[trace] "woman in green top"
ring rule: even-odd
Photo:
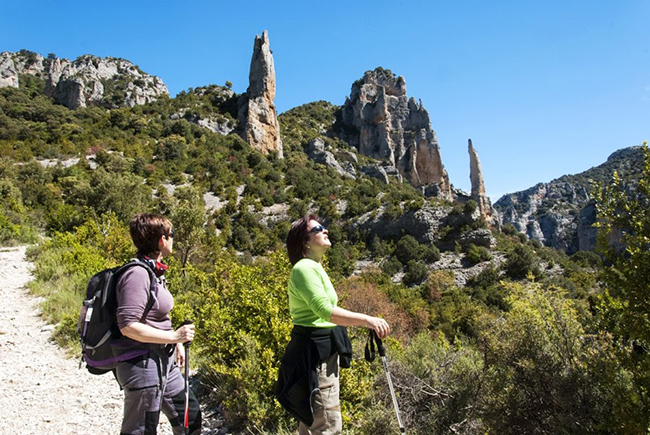
[[[342,424],[339,401],[339,358],[343,367],[349,367],[351,348],[344,326],[364,326],[374,330],[381,339],[390,333],[389,325],[384,319],[350,311],[336,306],[338,299],[332,283],[320,263],[325,253],[331,246],[327,230],[314,215],[308,215],[293,223],[287,238],[288,255],[293,266],[288,287],[290,311],[294,328],[281,365],[276,393],[281,404],[300,421],[299,434],[341,434]]]

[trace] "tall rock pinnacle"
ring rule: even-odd
[[[240,99],[238,116],[242,131],[243,138],[254,148],[266,154],[271,151],[277,151],[280,159],[283,155],[279,124],[274,103],[276,83],[273,57],[270,48],[268,33],[265,29],[262,36],[255,36],[254,49],[250,69],[248,90]]]
[[[398,77],[388,70],[377,68],[373,71],[367,71],[362,78],[353,84],[350,97],[345,100],[342,116],[342,124],[346,140],[362,154],[385,161],[398,170],[400,174],[416,187],[421,187],[426,194],[446,199],[451,199],[451,189],[447,173],[442,164],[437,137],[430,124],[429,116],[422,103],[406,96],[406,85],[403,77]]]
[[[470,168],[471,190],[471,197],[477,202],[481,216],[489,222],[492,217],[492,209],[490,201],[485,192],[485,187],[480,162],[477,153],[472,144],[471,138],[468,141],[468,150],[470,157]]]

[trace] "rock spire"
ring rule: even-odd
[[[276,151],[281,159],[283,155],[279,124],[274,103],[276,84],[274,63],[269,41],[268,33],[265,29],[262,36],[256,35],[249,76],[249,86],[247,92],[240,99],[238,116],[242,131],[242,137],[254,148],[266,154],[271,151]]]
[[[386,161],[398,170],[401,175],[416,187],[421,187],[426,194],[446,199],[451,199],[451,188],[446,170],[442,164],[437,137],[430,124],[429,115],[421,103],[412,98],[407,98],[405,79],[401,76],[397,77],[390,71],[379,67],[372,71],[367,71],[362,78],[354,83],[349,97],[344,104],[342,116],[342,123],[345,139],[362,154]]]
[[[476,151],[473,146],[471,138],[468,141],[468,149],[470,160],[471,197],[477,202],[481,216],[486,219],[486,221],[490,222],[492,218],[492,209],[490,201],[485,192],[485,187],[480,162]]]

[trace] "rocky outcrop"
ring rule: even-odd
[[[363,233],[368,234],[368,240],[377,235],[381,240],[390,239],[398,239],[407,234],[413,236],[418,242],[429,244],[435,243],[439,238],[440,230],[444,225],[452,209],[452,206],[432,206],[427,205],[417,210],[408,210],[397,218],[384,214],[384,208],[371,212],[366,213],[357,219],[352,225],[353,230],[359,230]]]
[[[415,186],[423,188],[423,192],[435,192],[436,196],[446,199],[452,199],[448,175],[442,164],[439,147],[435,133],[431,127],[428,114],[420,102],[407,98],[405,78],[396,76],[391,72],[378,67],[373,71],[367,71],[362,78],[353,84],[350,96],[346,100],[342,110],[341,127],[343,139],[358,149],[360,153],[376,159],[384,160],[397,169],[402,176]],[[429,186],[436,186],[432,190]]]
[[[33,75],[45,81],[45,93],[59,103],[73,109],[94,105],[112,108],[144,104],[155,100],[162,95],[168,95],[168,90],[160,78],[145,73],[130,62],[122,59],[108,57],[104,58],[88,55],[81,56],[73,61],[58,58],[52,55],[46,58],[38,54],[24,50],[17,53],[4,52],[0,54],[0,86],[19,87],[19,78],[21,74]]]
[[[386,185],[390,183],[387,171],[383,166],[379,165],[363,165],[359,167],[360,172],[370,177],[375,178],[379,180]]]
[[[341,175],[350,178],[356,178],[356,171],[351,163],[346,161],[339,163],[332,152],[326,150],[326,144],[321,138],[316,138],[309,142],[309,143],[306,151],[310,159],[314,160],[316,163],[320,163],[332,168]]]
[[[242,129],[242,137],[254,148],[266,154],[271,151],[276,151],[281,159],[283,155],[279,124],[274,103],[276,85],[274,63],[269,41],[268,33],[266,29],[261,36],[256,36],[250,70],[248,91],[240,97],[238,118]]]
[[[237,127],[237,96],[231,88],[212,84],[207,86],[192,88],[187,91],[180,94],[174,101],[179,103],[175,112],[170,115],[170,119],[175,120],[184,119],[189,122],[196,124],[215,133],[222,135],[227,135],[234,131]]]
[[[470,158],[470,169],[471,191],[471,198],[477,202],[480,214],[487,222],[491,222],[492,218],[492,209],[490,201],[485,192],[485,186],[480,163],[477,153],[473,146],[471,139],[468,139],[468,150]]]
[[[470,229],[481,218],[478,212],[471,215],[454,213],[454,206],[442,205],[427,205],[415,210],[407,210],[397,218],[384,213],[384,207],[364,214],[351,224],[352,229],[368,235],[369,240],[376,236],[383,240],[388,239],[396,240],[405,235],[411,235],[419,242],[425,244],[435,244],[442,249],[453,250],[457,242],[466,247],[473,244],[490,248],[496,246],[496,241],[490,230],[484,228]]]
[[[588,190],[584,187],[565,182],[556,181],[549,183],[540,183],[533,187],[524,191],[506,195],[499,199],[494,205],[499,211],[501,224],[510,223],[519,231],[527,234],[529,238],[534,238],[548,246],[571,253],[586,247],[579,247],[576,239],[577,231],[577,217],[582,207],[586,205],[590,198]]]
[[[593,250],[596,243],[597,230],[593,225],[596,221],[596,211],[591,195],[592,186],[591,181],[610,183],[614,171],[618,172],[622,179],[633,184],[639,177],[643,160],[643,155],[640,147],[631,147],[614,152],[605,163],[576,175],[568,175],[547,183],[540,183],[533,187],[523,191],[505,195],[494,204],[494,210],[500,225],[511,224],[518,230],[550,247],[572,254],[580,250]]]
[[[2,52],[0,55],[0,87],[10,87],[19,88],[19,81],[18,74],[10,52]]]

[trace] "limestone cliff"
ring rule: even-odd
[[[477,152],[474,148],[470,138],[468,141],[468,150],[470,158],[470,169],[471,191],[471,198],[477,202],[480,214],[487,222],[491,222],[492,218],[492,209],[490,201],[485,192],[485,186],[481,167]]]
[[[643,157],[640,147],[631,147],[614,152],[605,163],[576,175],[567,175],[547,183],[540,183],[526,190],[505,195],[493,205],[500,224],[513,224],[516,229],[549,246],[571,254],[580,250],[593,250],[596,243],[597,229],[592,226],[596,221],[596,213],[591,194],[591,181],[610,183],[613,172],[617,171],[625,181],[634,184],[640,174]]]
[[[373,158],[386,161],[396,168],[404,178],[417,187],[421,187],[425,193],[447,199],[452,199],[449,179],[441,160],[439,147],[435,133],[431,127],[428,113],[421,104],[406,96],[406,84],[403,77],[398,77],[388,70],[378,68],[373,71],[367,71],[362,78],[353,84],[350,96],[346,100],[342,110],[341,127],[343,138],[363,154]]]
[[[130,62],[122,59],[108,57],[104,58],[88,55],[81,56],[73,61],[50,55],[46,58],[38,54],[24,50],[17,53],[6,52],[0,53],[0,87],[8,86],[19,87],[20,75],[29,74],[45,81],[45,93],[59,103],[73,109],[94,105],[111,108],[124,107],[131,107],[153,101],[163,95],[168,95],[168,90],[160,78],[146,74]]]
[[[247,92],[241,96],[238,118],[242,129],[242,137],[254,148],[264,153],[276,150],[279,158],[283,156],[279,124],[274,103],[276,84],[274,63],[269,41],[268,32],[264,31],[261,37],[256,35],[249,76],[249,86]]]

